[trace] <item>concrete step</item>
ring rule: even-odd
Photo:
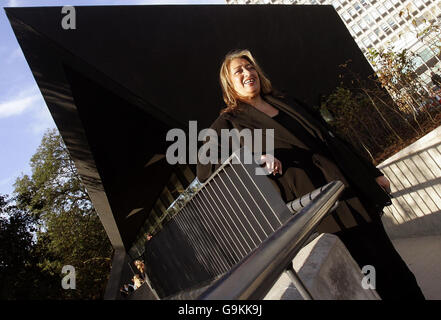
[[[362,281],[363,275],[360,269],[344,245],[337,236],[330,234],[321,234],[304,247],[302,248],[293,261],[293,266],[299,277],[314,299],[323,300],[376,300],[380,298],[374,290],[362,288]],[[265,300],[301,300],[303,299],[286,272],[284,272],[265,297]]]
[[[415,276],[418,283],[427,300],[441,300],[441,236],[426,236],[424,237],[401,238],[392,240],[393,244]]]

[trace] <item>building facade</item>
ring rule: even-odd
[[[430,71],[441,73],[441,1],[432,0],[305,0],[227,0],[227,4],[257,4],[312,5],[332,5],[335,9],[347,27],[350,33],[364,54],[368,53],[369,49],[400,51],[404,49],[411,53],[416,71],[420,76],[422,81],[429,86],[433,85],[430,78]]]

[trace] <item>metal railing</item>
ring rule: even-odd
[[[333,181],[324,187],[321,193],[299,212],[286,221],[283,225],[244,258],[227,273],[201,295],[197,299],[210,300],[233,300],[262,299],[272,287],[282,273],[287,270],[299,293],[306,299],[312,299],[312,297],[295,272],[292,267],[292,261],[318,225],[335,204],[344,187],[342,181]]]
[[[180,209],[164,226],[162,231],[146,244],[145,259],[148,275],[161,298],[167,299],[197,286],[201,283],[213,281],[229,271],[292,216],[288,208],[266,175],[256,175],[257,163],[246,163],[246,150],[241,149],[231,155],[211,176],[199,189],[185,200]]]

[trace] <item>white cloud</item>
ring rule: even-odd
[[[32,95],[34,96],[29,96],[2,103],[0,105],[0,118],[7,118],[7,117],[19,115],[23,113],[27,110],[31,108],[33,104],[37,101],[39,97],[36,95]]]
[[[31,87],[33,88],[28,88],[23,90],[17,94],[14,98],[8,101],[0,102],[0,119],[18,115],[22,114],[36,105],[36,103],[40,102],[42,99],[41,95],[36,87]]]
[[[14,116],[18,116],[27,113],[28,121],[30,120],[30,124],[26,129],[34,135],[39,136],[43,134],[48,128],[54,128],[55,124],[43,98],[37,86],[33,85],[15,94],[14,98],[4,102],[0,102],[0,119]]]
[[[34,136],[41,136],[47,129],[56,127],[52,117],[40,92],[37,86],[33,85],[22,90],[14,95],[14,97],[9,100],[2,102],[0,100],[0,120],[5,121],[4,119],[9,117],[18,116],[26,114],[27,119],[26,122],[31,124],[26,126],[26,130]]]

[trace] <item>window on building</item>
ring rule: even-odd
[[[360,28],[364,31],[366,31],[368,28],[367,24],[363,21],[365,20],[361,20],[358,24]]]
[[[353,7],[352,7],[348,9],[348,13],[352,16],[350,17],[356,17],[356,12]]]
[[[431,77],[428,75],[431,75],[427,72],[424,73],[420,75],[420,79],[427,85],[431,86],[432,82],[431,81]]]
[[[395,22],[392,18],[391,18],[387,20],[387,22],[392,29],[396,29],[397,27],[396,23]]]
[[[369,26],[370,26],[374,25],[374,21],[368,16],[370,15],[366,15],[363,19],[365,23]]]
[[[336,0],[333,0],[335,1],[331,1],[333,2],[331,3],[334,8],[336,9],[340,7],[340,3]]]
[[[393,7],[392,3],[388,0],[387,0],[383,2],[383,4],[388,11],[392,9]]]
[[[416,57],[412,59],[412,64],[413,64],[415,69],[419,68],[423,63],[420,57]]]
[[[357,24],[354,24],[351,28],[354,33],[357,34],[361,32],[361,30]]]
[[[415,19],[416,26],[424,25],[426,23],[426,19],[422,16],[420,16]],[[423,28],[425,27],[423,26],[422,26]]]
[[[380,18],[380,14],[378,12],[376,8],[372,8],[372,9],[370,13],[374,20],[378,20],[376,19]]]
[[[417,10],[416,6],[411,3],[410,3],[408,4],[407,4],[405,9],[414,15],[417,14],[418,10]]]
[[[359,0],[361,5],[365,8],[366,8],[366,9],[370,7],[370,5],[368,1],[364,0]]]
[[[434,56],[432,52],[429,48],[426,48],[422,51],[418,53],[420,54],[418,54],[424,61],[425,62],[429,61],[433,56]]]
[[[377,6],[378,11],[380,14],[381,15],[385,14],[387,12],[384,6],[380,4]]]
[[[374,33],[375,33],[377,37],[381,37],[380,36],[381,33],[380,28],[376,28],[374,31]]]
[[[368,34],[368,36],[371,41],[371,42],[375,42],[377,39],[376,35],[372,32]]]
[[[395,22],[396,20],[400,25],[404,23],[404,19],[403,21],[402,17],[399,16],[399,13],[398,13],[394,15]]]
[[[424,5],[422,1],[420,0],[413,0],[413,3],[420,9],[424,8]]]
[[[356,2],[353,6],[354,9],[360,14],[362,10],[361,6],[357,3]]]
[[[391,30],[389,28],[389,27],[387,23],[383,22],[381,25],[382,30],[386,33]]]
[[[364,37],[361,41],[365,47],[369,47],[371,44],[368,38],[365,37],[365,39]]]
[[[430,23],[431,19],[432,21],[432,16],[429,11],[430,10],[428,10],[424,12],[423,15],[423,16],[426,21],[426,23]]]
[[[392,3],[396,6],[402,3],[401,2],[400,0],[399,0],[391,0]]]
[[[441,40],[435,40],[430,43],[432,50],[436,53],[434,54],[439,55],[441,51]]]
[[[342,14],[343,19],[347,22],[351,20],[351,18],[349,14],[348,14],[345,10]]]

